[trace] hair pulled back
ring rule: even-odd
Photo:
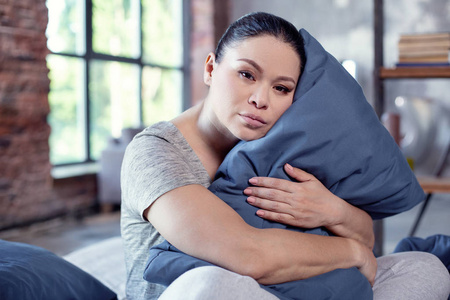
[[[219,41],[215,53],[216,62],[220,62],[228,47],[232,46],[245,39],[265,35],[270,35],[290,45],[298,54],[301,62],[301,71],[302,73],[306,60],[303,38],[294,25],[282,18],[265,12],[255,12],[243,16],[230,25]]]

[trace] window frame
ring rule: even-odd
[[[139,0],[139,47],[140,53],[138,57],[134,58],[98,53],[93,50],[93,30],[92,26],[93,14],[93,9],[92,0],[84,0],[85,7],[84,30],[84,35],[85,50],[84,54],[69,53],[63,52],[54,52],[49,49],[49,54],[67,57],[77,58],[82,60],[84,64],[83,84],[84,84],[83,96],[84,106],[84,140],[86,157],[84,161],[56,164],[52,167],[70,166],[84,164],[91,164],[97,161],[91,157],[91,144],[90,138],[91,128],[90,111],[91,103],[89,87],[90,77],[90,69],[92,61],[96,60],[108,62],[117,62],[126,63],[138,66],[139,70],[138,84],[139,88],[138,92],[139,126],[144,126],[143,115],[142,82],[143,68],[148,67],[159,68],[165,70],[175,70],[180,71],[183,77],[182,83],[181,102],[182,112],[191,106],[190,95],[190,68],[189,64],[190,46],[190,28],[191,24],[190,9],[190,0],[181,0],[182,6],[182,43],[183,47],[182,64],[180,67],[170,67],[154,63],[144,62],[143,57],[142,1],[146,0]]]

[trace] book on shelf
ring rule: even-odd
[[[445,39],[439,40],[427,40],[421,41],[419,40],[415,42],[402,42],[401,37],[398,43],[398,45],[399,49],[403,49],[407,50],[417,48],[444,48],[448,48],[450,45],[450,38],[449,40]]]
[[[400,49],[399,47],[399,56],[403,57],[407,57],[428,56],[439,56],[448,55],[449,53],[449,48],[440,47],[436,47],[434,48],[414,48],[406,50],[404,49]]]
[[[401,63],[449,63],[450,61],[450,60],[447,54],[442,56],[431,56],[411,57],[399,57],[398,62]]]
[[[446,40],[450,40],[450,32],[443,32],[439,33],[424,33],[406,34],[402,34],[400,37],[400,42],[405,43],[426,42],[432,42]]]
[[[408,65],[417,66],[447,66],[450,61],[449,57],[450,49],[450,32],[445,32],[441,33],[406,34],[401,35],[398,44],[398,62],[397,66],[410,66]]]
[[[422,62],[415,63],[409,62],[411,63],[398,63],[394,66],[399,67],[450,67],[450,62],[442,63],[438,63],[428,62],[430,63]]]

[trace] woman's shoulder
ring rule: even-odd
[[[148,160],[157,161],[164,161],[164,163],[189,161],[191,164],[195,162],[196,164],[198,159],[187,141],[175,125],[171,122],[163,121],[154,124],[148,127],[141,132],[137,134],[127,147],[124,159],[126,163],[136,162],[141,163]]]
[[[176,136],[178,138],[182,138],[182,137],[179,131],[173,123],[169,121],[160,121],[146,128],[138,134],[137,133],[136,138],[142,137],[143,136],[150,137],[163,138],[172,136]]]
[[[128,146],[128,148],[142,148],[144,147],[148,149],[148,147],[153,148],[167,147],[174,146],[184,148],[189,147],[187,142],[184,137],[181,133],[173,123],[168,121],[161,121],[150,126],[146,128],[135,136],[131,142]]]
[[[159,122],[147,128],[135,136],[133,140],[127,147],[123,161],[121,173],[122,201],[132,202],[136,199],[145,199],[144,210],[153,201],[166,192],[175,188],[189,184],[196,184],[209,185],[209,178],[207,173],[197,156],[177,128],[170,122]]]

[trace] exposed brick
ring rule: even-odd
[[[192,104],[196,104],[205,97],[208,89],[203,82],[203,64],[208,53],[214,50],[215,47],[214,42],[214,0],[192,0],[190,9],[191,11],[191,32],[190,36],[191,44],[190,60],[191,64],[190,66],[191,74],[191,98]]]
[[[69,209],[73,204],[64,204],[71,199],[56,199],[54,195],[48,144],[50,129],[46,121],[49,110],[48,98],[49,86],[48,70],[45,59],[48,52],[45,33],[47,22],[47,11],[44,0],[0,0],[0,202],[2,206],[0,217],[0,229],[44,219]]]
[[[11,143],[11,139],[7,137],[0,137],[0,148],[5,148],[9,147]]]

